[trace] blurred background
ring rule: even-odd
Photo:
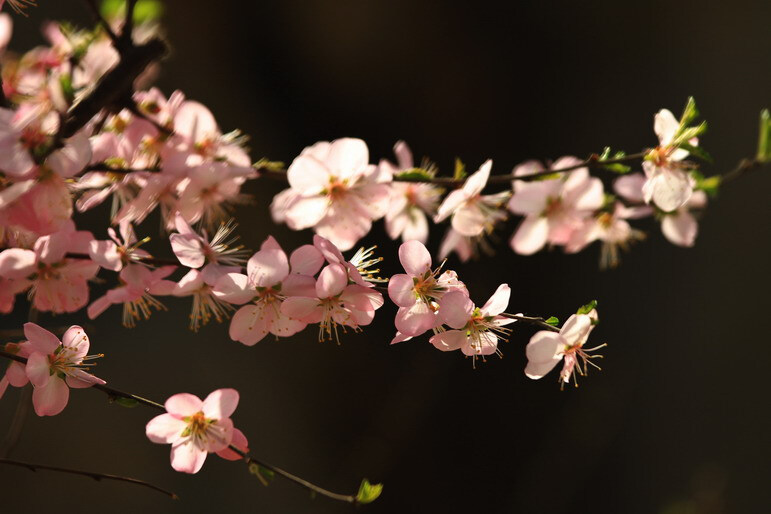
[[[768,376],[769,238],[771,170],[765,168],[731,183],[704,213],[695,249],[681,249],[666,242],[654,222],[644,225],[649,240],[635,246],[616,270],[599,271],[597,245],[573,257],[556,250],[525,258],[512,254],[506,241],[516,222],[501,233],[497,256],[465,264],[449,259],[481,305],[502,281],[513,287],[510,311],[565,318],[579,306],[596,297],[602,322],[592,340],[607,343],[602,371],[561,392],[554,373],[537,383],[524,377],[524,347],[534,330],[518,326],[503,353],[475,370],[459,353],[440,354],[423,338],[389,347],[395,308],[388,303],[365,333],[346,335],[341,345],[317,342],[313,329],[283,341],[266,339],[252,348],[228,340],[226,323],[187,332],[190,299],[164,300],[169,309],[132,330],[121,328],[119,307],[90,323],[84,314],[41,318],[44,325],[89,324],[93,350],[105,353],[97,372],[114,387],[161,401],[182,390],[202,396],[219,387],[235,387],[242,395],[233,421],[247,434],[253,454],[334,491],[355,493],[362,476],[386,484],[380,500],[360,510],[373,513],[464,512],[682,514],[763,513],[771,510],[771,459]],[[374,161],[388,156],[397,139],[407,140],[418,158],[428,156],[448,174],[457,155],[474,171],[486,158],[494,158],[493,173],[508,173],[521,160],[596,153],[607,145],[633,153],[656,143],[652,115],[664,106],[678,114],[691,94],[711,128],[701,143],[716,159],[705,171],[722,174],[756,150],[758,111],[771,105],[771,3],[762,0],[661,2],[559,1],[461,4],[439,1],[167,1],[164,21],[173,51],[156,83],[168,94],[177,88],[211,108],[224,131],[240,128],[250,136],[251,156],[289,162],[308,144],[345,136],[364,138]],[[100,392],[75,392],[64,414],[48,419],[29,414],[11,458],[144,478],[181,495],[177,502],[140,487],[0,466],[1,511],[36,512],[246,512],[345,513],[354,508],[317,497],[278,479],[265,489],[243,466],[210,456],[199,475],[176,474],[168,464],[169,447],[148,443],[143,426],[156,412],[109,405]],[[268,203],[285,185],[261,179],[246,186],[257,201],[237,211],[242,239],[253,250],[271,233],[287,250],[310,241],[311,232],[294,233],[269,221]],[[84,26],[90,20],[82,2],[41,0],[27,18],[16,16],[12,49],[20,51],[42,42],[38,27],[43,19],[67,19]],[[379,222],[362,244],[378,244],[386,276],[400,271],[395,249]],[[21,391],[12,388],[0,402],[0,435],[6,434]],[[106,207],[82,219],[100,237],[108,214]],[[17,327],[24,317],[3,316],[1,328]],[[157,219],[150,219],[138,232],[156,236]],[[444,228],[435,231],[429,247],[435,253]],[[157,256],[172,255],[162,240],[156,242]]]

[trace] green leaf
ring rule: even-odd
[[[132,398],[118,397],[114,399],[114,402],[121,406],[129,408],[133,408],[140,404],[139,403],[139,402]]]
[[[71,75],[67,73],[60,75],[59,80],[63,95],[68,105],[71,105],[74,99],[74,89],[72,84]]]
[[[360,486],[356,499],[357,503],[362,504],[366,504],[371,503],[379,497],[383,488],[383,484],[371,484],[367,479],[363,479]]]
[[[164,11],[164,7],[163,3],[157,0],[139,0],[135,6],[134,15],[134,22],[137,24],[141,24],[155,21],[160,19]]]
[[[692,145],[688,143],[681,143],[678,147],[687,151],[691,154],[707,162],[712,163],[713,159],[707,151],[700,147]]]
[[[593,310],[595,309],[597,305],[597,301],[596,300],[592,300],[592,301],[578,309],[577,314],[588,314]]]
[[[455,160],[455,165],[454,172],[453,176],[455,180],[462,180],[467,176],[465,164],[457,157]]]
[[[598,161],[602,167],[610,171],[621,174],[631,171],[631,167],[622,163],[617,163],[601,164],[604,162],[602,161],[623,159],[627,154],[623,151],[617,151],[614,153],[610,153],[612,152],[610,147],[605,147],[601,155],[599,156]]]
[[[158,0],[138,0],[134,9],[133,20],[135,24],[141,24],[156,21],[162,16],[164,9],[163,3]],[[103,0],[100,9],[101,15],[109,21],[123,17],[125,14],[126,4],[126,0]]]
[[[552,326],[557,326],[559,323],[559,319],[556,317],[552,316],[545,320],[545,323]]]
[[[401,179],[416,180],[429,180],[433,178],[433,175],[429,171],[422,168],[414,168],[398,173],[397,172],[396,177]]]
[[[758,145],[757,160],[761,162],[766,162],[771,160],[771,114],[768,109],[762,109],[760,116],[760,121]]]
[[[275,476],[274,472],[261,466],[255,462],[250,462],[248,466],[249,472],[257,477],[264,486],[267,486],[269,482],[273,480]]]

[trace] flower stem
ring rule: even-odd
[[[501,316],[531,324],[541,327],[547,330],[559,332],[560,330],[559,328],[552,325],[548,324],[544,318],[540,317],[533,317],[527,316],[502,313]]]

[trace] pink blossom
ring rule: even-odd
[[[655,203],[657,207],[666,212],[670,212],[685,204],[692,194],[693,188],[693,179],[679,162],[688,157],[688,151],[673,145],[674,139],[680,127],[680,123],[669,110],[663,109],[655,115],[654,130],[659,140],[659,146],[648,154],[643,162],[643,169],[647,179],[643,187],[644,198],[646,203]],[[688,143],[694,145],[698,143],[695,138]]]
[[[597,178],[591,177],[587,168],[579,168],[552,179],[528,181],[515,180],[513,184],[514,193],[508,205],[509,210],[525,217],[511,240],[512,249],[519,254],[528,255],[538,252],[545,244],[565,245],[570,239],[574,231],[581,227],[583,221],[604,204],[604,194],[602,182]],[[542,168],[530,161],[514,169],[514,176],[526,176]],[[573,157],[562,157],[553,164],[553,168],[557,169],[577,164],[581,161]]]
[[[593,242],[598,240],[602,242],[602,249],[600,263],[602,268],[617,266],[619,261],[618,252],[619,248],[626,250],[631,243],[645,238],[644,233],[632,228],[627,220],[652,215],[652,209],[646,206],[634,207],[626,207],[620,202],[616,202],[612,211],[604,210],[593,217],[585,219],[582,226],[573,232],[570,239],[565,246],[566,253],[577,253]]]
[[[179,197],[177,207],[180,213],[188,223],[195,223],[201,221],[203,225],[211,228],[219,221],[227,217],[229,205],[233,203],[244,203],[248,197],[240,193],[240,188],[247,179],[256,176],[255,170],[249,166],[237,167],[221,162],[203,164],[193,168],[188,172],[187,177],[178,185]]]
[[[88,362],[103,355],[87,355],[90,344],[87,336],[80,326],[72,326],[66,331],[61,341],[52,333],[33,323],[25,323],[24,332],[29,344],[28,349],[29,354],[26,370],[27,377],[34,387],[33,404],[37,416],[55,415],[61,412],[67,404],[69,396],[69,387],[84,388],[97,384],[105,384],[105,381],[86,372],[93,363]]]
[[[176,284],[164,279],[175,270],[177,266],[166,266],[153,270],[139,264],[129,264],[120,271],[121,286],[110,290],[103,296],[97,299],[88,307],[87,312],[90,319],[95,319],[110,306],[116,304],[123,304],[123,325],[130,328],[135,326],[137,320],[141,318],[149,319],[153,307],[157,310],[166,310],[165,306],[155,298],[155,295],[169,295],[174,293]]]
[[[434,217],[443,189],[428,183],[397,182],[391,184],[391,198],[385,218],[386,231],[391,239],[396,239],[401,236],[403,241],[417,240],[425,244],[428,238],[429,228],[427,216]],[[396,166],[386,160],[381,160],[379,167],[392,176],[401,171],[407,171],[414,168],[412,153],[405,142],[399,140],[393,148],[399,162]]]
[[[461,291],[468,295],[464,284],[458,280],[454,271],[446,271],[439,277],[441,266],[434,270],[430,269],[432,262],[429,252],[420,241],[409,241],[401,245],[399,249],[400,262],[407,273],[393,275],[388,284],[389,297],[399,308],[395,321],[396,329],[405,336],[413,337],[421,334],[439,325],[437,314],[442,297],[451,290]]]
[[[221,225],[209,242],[206,233],[202,236],[194,231],[181,215],[177,214],[175,218],[175,225],[178,232],[170,236],[170,241],[173,251],[182,265],[195,269],[203,267],[203,277],[209,283],[213,285],[217,278],[227,271],[223,270],[235,267],[239,268],[245,260],[246,252],[242,245],[236,245],[238,236],[230,237],[236,226],[232,221]]]
[[[339,344],[338,326],[344,331],[346,326],[357,332],[361,326],[369,325],[374,318],[375,311],[383,305],[383,298],[380,293],[370,288],[349,282],[348,272],[342,264],[329,264],[320,272],[313,291],[301,296],[293,296],[286,298],[281,306],[281,312],[285,315],[308,324],[319,323],[319,341],[334,339]]]
[[[588,314],[575,314],[568,319],[558,333],[553,331],[540,331],[533,335],[526,348],[528,363],[525,369],[525,375],[532,379],[540,379],[555,367],[558,363],[564,359],[564,365],[559,377],[562,384],[569,383],[572,377],[577,382],[576,374],[587,375],[587,364],[599,368],[590,359],[602,357],[598,355],[588,355],[592,351],[600,348],[606,345],[588,349],[584,346],[593,328],[593,320],[596,320],[596,310]]]
[[[482,308],[477,308],[465,293],[461,291],[453,291],[445,294],[439,303],[440,307],[439,314],[441,320],[452,329],[444,331],[431,337],[430,342],[438,349],[444,351],[452,351],[460,349],[465,355],[473,357],[475,363],[477,356],[484,356],[500,352],[497,348],[499,338],[505,338],[511,330],[502,327],[516,320],[500,315],[507,309],[510,296],[510,287],[502,283]]]
[[[455,252],[460,260],[464,262],[477,255],[477,246],[472,238],[462,235],[450,227],[447,231],[440,245],[438,256],[442,261],[448,257],[450,253]]]
[[[197,396],[187,393],[175,394],[165,401],[166,413],[155,417],[146,424],[146,434],[150,441],[160,444],[171,444],[171,466],[177,471],[188,473],[197,473],[201,468],[208,453],[216,453],[226,459],[233,460],[233,451],[227,447],[231,444],[244,451],[248,451],[248,444],[243,434],[235,428],[230,417],[236,409],[239,399],[239,393],[233,389],[219,389],[212,392],[202,401]]]
[[[125,266],[131,263],[139,262],[143,259],[151,257],[149,253],[143,250],[138,247],[149,239],[146,238],[138,242],[134,233],[133,227],[130,223],[126,222],[119,225],[120,238],[112,227],[107,229],[110,240],[99,241],[97,240],[91,241],[89,245],[89,256],[103,268],[115,271],[119,271]]]
[[[275,201],[271,207],[274,218],[284,220],[294,231],[313,227],[317,234],[330,240],[342,250],[349,250],[370,230],[372,221],[383,217],[387,211],[390,197],[389,176],[379,172],[378,167],[369,164],[369,152],[365,142],[359,139],[345,138],[330,142],[320,142],[303,150],[300,156],[294,159],[287,172],[291,193],[281,194],[281,202]]]
[[[219,323],[230,317],[231,312],[235,310],[231,304],[223,301],[214,294],[214,286],[220,278],[229,274],[238,272],[239,267],[218,267],[209,269],[209,273],[202,272],[196,269],[191,269],[177,284],[170,293],[180,297],[191,296],[193,300],[192,310],[190,316],[190,329],[197,332],[201,326],[207,324],[213,317]]]
[[[236,273],[230,273],[220,278],[215,285],[214,293],[217,298],[235,304],[249,303],[240,308],[232,318],[229,332],[231,339],[252,346],[271,333],[278,337],[288,337],[304,329],[307,323],[290,317],[282,312],[281,305],[288,296],[313,294],[316,290],[314,277],[295,273],[290,274],[290,261],[294,261],[300,269],[307,261],[305,254],[308,248],[302,248],[293,253],[293,259],[289,259],[275,240],[270,236],[262,245],[261,250],[253,255],[247,263],[247,275]],[[321,258],[320,253],[311,246],[316,255]],[[319,260],[312,256],[312,260]]]
[[[490,232],[496,223],[506,218],[505,212],[500,207],[509,197],[508,191],[492,195],[482,195],[481,193],[488,181],[492,165],[492,160],[487,160],[478,171],[469,176],[461,189],[455,190],[447,196],[439,207],[437,214],[434,218],[434,222],[438,223],[451,216],[452,228],[462,236],[471,237],[480,235],[485,231]]]
[[[68,252],[86,254],[93,237],[90,232],[74,230],[74,224],[70,222],[62,231],[38,239],[35,243],[33,250],[13,248],[0,252],[0,274],[7,279],[16,280],[29,280],[32,289],[30,294],[35,308],[42,311],[65,312],[74,312],[87,304],[89,296],[87,280],[95,276],[99,268],[97,264],[86,258],[66,258]]]

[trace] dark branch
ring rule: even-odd
[[[105,479],[119,481],[146,487],[166,495],[176,500],[180,498],[176,494],[145,481],[134,478],[97,472],[87,471],[48,465],[36,464],[1,458],[0,459],[0,464],[12,465],[26,468],[34,472],[41,470],[51,471],[88,477],[98,481]]]

